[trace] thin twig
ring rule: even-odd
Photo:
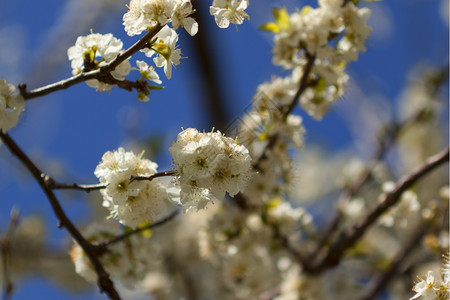
[[[86,184],[79,184],[75,183],[71,184],[67,184],[55,182],[53,184],[49,184],[49,188],[50,188],[54,190],[72,189],[79,190],[85,190],[83,191],[89,192],[106,188],[107,187],[103,184],[90,184],[92,185]]]
[[[303,74],[300,81],[299,88],[293,98],[289,106],[283,115],[283,120],[286,120],[288,116],[294,109],[297,105],[300,99],[300,97],[306,89],[308,87],[308,83],[309,75],[311,72],[316,58],[315,54],[311,54],[307,52],[306,51],[305,55],[307,62],[304,68],[303,73]]]
[[[146,180],[150,181],[152,180],[159,177],[172,176],[178,174],[178,171],[174,170],[172,171],[168,171],[156,173],[149,176],[140,176],[132,177],[130,181],[131,182],[135,181],[136,179],[137,181]]]
[[[38,88],[32,90],[27,92],[27,88],[26,84],[19,84],[19,90],[21,94],[26,100],[46,95],[56,91],[66,89],[76,84],[92,79],[102,79],[109,78],[108,75],[121,63],[140,50],[146,47],[151,40],[164,26],[158,24],[154,27],[138,41],[133,45],[122,53],[119,54],[116,58],[106,65],[96,70],[81,73],[72,77]],[[129,89],[136,88],[138,83],[136,83],[129,81],[117,81],[116,83],[120,86],[129,90]]]
[[[108,247],[116,243],[126,239],[131,236],[139,233],[143,231],[155,228],[167,223],[178,215],[180,211],[176,210],[169,215],[158,221],[153,223],[146,226],[140,227],[136,229],[117,236],[111,239],[96,246],[100,252],[101,252],[105,251]]]
[[[377,148],[372,157],[358,176],[339,197],[338,202],[342,204],[347,202],[357,194],[370,178],[370,175],[377,162],[381,160],[382,158],[393,144],[394,141],[397,137],[401,129],[405,128],[412,122],[416,120],[416,117],[408,120],[402,124],[394,124],[385,128],[392,128],[392,130],[385,129],[383,132],[383,137],[379,138],[379,143],[377,144]],[[338,210],[328,228],[318,242],[317,246],[311,254],[309,259],[314,259],[328,242],[335,232],[339,229],[339,225],[342,219],[342,213]],[[417,114],[417,120],[419,115]]]
[[[375,223],[375,221],[391,207],[395,205],[399,200],[403,192],[411,187],[420,179],[432,171],[436,168],[449,161],[449,149],[448,146],[445,150],[427,159],[424,164],[409,174],[400,179],[397,183],[395,188],[390,192],[384,195],[383,201],[378,205],[359,222],[348,230],[340,234],[335,244],[330,247],[325,257],[319,263],[314,266],[306,266],[305,271],[309,273],[317,274],[325,270],[338,264],[347,250],[355,245],[355,244],[365,233],[369,227]]]
[[[299,83],[299,87],[296,93],[293,97],[289,105],[282,113],[282,119],[286,120],[289,115],[294,109],[297,105],[299,101],[301,96],[306,89],[309,85],[308,79],[314,65],[315,59],[315,55],[311,55],[307,51],[305,55],[307,59],[306,65],[304,67],[303,73]],[[253,169],[260,170],[260,164],[268,157],[268,153],[275,145],[279,138],[279,134],[269,137],[269,141],[262,152],[261,156],[257,160],[253,165]]]
[[[49,188],[53,190],[62,189],[68,189],[83,190],[87,192],[98,190],[106,188],[106,185],[102,184],[79,184],[75,183],[69,184],[55,182],[53,178],[47,176],[45,179]],[[155,178],[167,176],[172,176],[178,173],[175,171],[167,171],[156,173],[150,176],[145,176],[131,177],[130,182],[137,180],[147,180],[151,181]]]
[[[14,155],[22,162],[36,180],[48,199],[55,215],[59,219],[58,227],[65,227],[73,238],[85,252],[98,276],[98,285],[102,293],[104,292],[112,299],[117,300],[121,298],[115,289],[114,285],[99,259],[98,259],[95,247],[83,237],[79,231],[66,215],[57,198],[50,187],[47,186],[47,175],[40,170],[13,140],[9,135],[1,131],[0,132],[0,137],[11,152]]]

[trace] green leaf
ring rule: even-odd
[[[267,139],[268,136],[267,133],[263,132],[264,133],[259,134],[258,139],[259,141],[263,141]]]
[[[281,198],[279,197],[274,197],[276,198],[272,198],[268,204],[267,202],[266,208],[268,209],[272,209],[278,206],[283,202]]]
[[[150,229],[145,229],[141,232],[144,237],[149,238],[152,236],[152,230]],[[148,226],[149,224],[150,226],[150,222],[146,221],[144,221],[137,227],[142,228],[144,228]]]
[[[286,25],[289,24],[289,14],[287,11],[286,7],[283,7],[279,9],[275,8],[273,8],[272,12],[275,20],[278,24],[282,25]]]
[[[310,6],[304,6],[301,11],[301,14],[306,14],[313,8]]]
[[[327,85],[326,81],[322,78],[321,77],[318,81],[316,86],[315,89],[318,92],[322,92],[326,90],[327,86]]]
[[[164,86],[156,86],[150,85],[149,84],[148,89],[153,90],[160,90],[164,89]]]
[[[264,24],[259,27],[259,29],[272,32],[277,33],[290,27],[289,18],[289,14],[287,11],[286,7],[283,7],[279,9],[277,8],[273,8],[272,12],[274,18],[276,22],[271,22]]]
[[[259,27],[260,30],[269,31],[269,32],[278,33],[280,30],[279,26],[275,23],[271,22],[264,24],[260,26]]]

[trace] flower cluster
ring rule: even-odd
[[[104,199],[103,206],[109,209],[112,216],[116,218],[124,225],[134,228],[142,224],[151,223],[155,221],[159,216],[163,216],[169,211],[171,204],[167,196],[166,189],[157,179],[149,180],[132,180],[136,177],[147,177],[157,173],[157,164],[134,154],[133,152],[126,152],[122,147],[113,152],[109,151],[104,154],[100,163],[96,168],[94,173],[99,179],[101,183],[106,185],[106,188],[101,191]]]
[[[203,246],[202,253],[204,259],[220,262],[217,267],[224,293],[222,299],[255,299],[265,291],[275,287],[280,282],[276,264],[279,254],[274,244],[270,243],[272,233],[270,227],[265,225],[260,215],[256,213],[248,213],[233,207],[228,207],[224,202],[210,219],[208,225],[201,230],[202,234],[199,238]]]
[[[179,176],[181,192],[181,197],[180,201],[185,205],[190,206],[197,206],[198,202],[194,204],[188,195],[195,191],[199,194],[206,196],[208,190],[216,197],[220,199],[224,197],[226,192],[231,196],[235,195],[239,192],[244,190],[251,175],[251,158],[247,149],[236,141],[223,135],[219,132],[213,132],[203,133],[199,132],[195,129],[189,128],[179,133],[176,142],[173,143],[169,150],[173,157]]]
[[[290,203],[286,202],[278,201],[274,201],[268,208],[268,219],[272,222],[277,225],[280,231],[285,237],[289,237],[293,236],[298,238],[298,230],[303,229],[312,228],[312,217],[304,208],[300,207],[294,208]]]
[[[301,149],[304,146],[303,137],[306,131],[303,126],[301,117],[293,114],[285,115],[285,108],[289,106],[293,100],[300,80],[298,73],[294,73],[294,76],[285,78],[275,77],[269,82],[265,82],[258,86],[257,90],[257,94],[254,100],[254,107],[252,112],[248,115],[254,122],[253,129],[251,123],[245,124],[248,130],[256,132],[260,135],[268,136],[281,135],[285,136],[291,140],[296,147]],[[255,125],[260,128],[258,130]]]
[[[418,201],[418,197],[416,193],[410,190],[406,190],[402,195],[398,204],[383,215],[379,220],[380,224],[381,224],[387,227],[392,227],[395,225],[399,225],[399,227],[403,228],[412,225],[408,223],[413,223],[413,221],[418,219],[420,211],[420,202]],[[391,182],[385,182],[382,187],[384,193],[388,193],[392,191],[395,187],[395,183]],[[382,194],[381,200],[382,198],[385,194]]]
[[[223,28],[228,28],[230,23],[237,24],[242,24],[245,18],[249,19],[248,14],[244,11],[248,8],[249,0],[214,0],[210,8],[210,14],[215,17],[215,21],[218,27]]]
[[[111,34],[104,34],[93,33],[86,36],[81,36],[77,38],[75,45],[68,49],[67,54],[70,61],[71,59],[72,74],[76,75],[80,73],[98,69],[114,60],[122,50],[123,46],[122,42]],[[120,64],[110,73],[114,80],[122,81],[126,78],[124,77],[129,74],[131,70],[131,66],[128,60],[126,60]],[[100,81],[96,79],[92,79],[85,82],[90,86],[97,89],[102,92],[108,91],[112,88],[113,84]]]
[[[19,115],[23,111],[25,103],[24,102],[24,98],[18,93],[16,93],[16,88],[5,80],[0,78],[0,130],[5,131],[13,127],[18,123]]]
[[[300,12],[299,10],[289,15],[285,8],[273,11],[277,23],[268,23],[262,27],[275,33],[274,57],[272,62],[290,69],[302,64],[302,52],[306,51],[311,54],[313,54],[319,59],[326,58],[334,64],[339,64],[343,61],[355,61],[358,57],[358,51],[365,51],[365,42],[372,30],[365,24],[370,14],[370,10],[366,8],[358,9],[352,2],[348,3],[343,7],[343,0],[319,1],[319,7],[315,9],[306,5]]]
[[[198,31],[198,24],[191,16],[193,13],[192,5],[190,0],[131,0],[129,6],[129,10],[123,17],[123,24],[128,35],[132,36],[140,34],[144,31],[150,29],[158,24],[165,25],[171,22],[174,29],[176,29],[181,26],[193,37]]]
[[[296,72],[302,74],[303,70],[309,59],[314,59],[314,66],[310,76],[313,83],[303,94],[300,100],[300,105],[312,116],[317,119],[321,119],[332,103],[342,96],[344,84],[348,81],[348,76],[345,72],[345,67],[348,62],[357,60],[359,52],[365,51],[365,42],[370,34],[371,30],[366,23],[371,11],[366,8],[359,9],[351,2],[343,6],[343,0],[324,0],[319,2],[319,8],[314,8],[307,6],[300,11],[289,14],[285,8],[273,10],[276,22],[264,24],[261,28],[275,33],[274,39],[273,60],[274,64],[282,66],[287,69],[292,69],[294,74],[292,75],[294,82],[298,82]],[[299,87],[294,87],[293,93]]]
[[[286,8],[274,9],[275,22],[265,24],[260,28],[274,33],[273,63],[291,71],[286,77],[274,77],[269,81],[262,83],[257,89],[257,93],[253,100],[253,109],[241,120],[239,136],[254,157],[259,157],[257,168],[259,172],[251,186],[252,192],[245,195],[254,204],[266,203],[274,197],[280,196],[288,183],[292,180],[292,167],[290,161],[289,146],[293,145],[297,148],[303,148],[303,137],[306,131],[303,126],[302,117],[291,114],[298,103],[311,116],[316,119],[321,119],[336,100],[342,96],[348,77],[345,71],[346,62],[356,60],[359,52],[365,50],[364,43],[370,33],[370,28],[365,24],[370,12],[367,8],[358,9],[353,3],[340,0],[319,1],[319,7],[313,8],[308,6],[289,14]],[[278,179],[271,184],[266,182],[270,177]],[[270,145],[270,151],[266,150]]]

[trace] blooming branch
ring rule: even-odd
[[[347,250],[354,246],[357,241],[362,237],[370,226],[374,224],[377,219],[391,207],[395,205],[399,200],[403,192],[410,188],[419,180],[436,168],[449,161],[449,150],[448,146],[445,150],[427,159],[427,161],[421,166],[409,174],[400,179],[392,191],[384,195],[383,201],[377,206],[363,219],[348,230],[342,233],[338,238],[335,244],[330,247],[326,255],[318,264],[305,268],[305,271],[316,274],[325,270],[338,264]]]
[[[385,125],[379,130],[380,134],[378,135],[376,149],[373,154],[355,180],[349,184],[347,188],[343,192],[338,199],[338,203],[346,203],[358,194],[363,186],[371,179],[371,173],[379,161],[384,157],[399,138],[416,124],[422,121],[429,113],[429,108],[426,106],[420,109],[408,118],[402,121],[393,122],[390,124]],[[336,232],[343,217],[342,213],[339,209],[321,238],[316,248],[309,258],[314,259]],[[439,91],[439,87],[443,84],[448,77],[448,64],[447,64],[433,76],[431,78],[427,78],[426,84],[431,86],[429,88],[430,90],[429,101],[434,98]]]
[[[121,53],[113,60],[109,63],[96,70],[81,73],[66,79],[38,88],[28,91],[26,84],[20,84],[19,89],[21,94],[25,100],[31,99],[49,94],[53,92],[65,89],[82,82],[93,79],[96,79],[100,81],[107,79],[111,80],[110,73],[123,62],[140,50],[148,46],[149,43],[164,26],[158,24],[152,28],[152,29],[133,45],[122,53]],[[119,85],[119,86],[128,90],[135,88],[137,83],[132,83],[128,81],[118,81],[113,81]]]
[[[46,195],[54,212],[55,216],[59,219],[58,226],[60,228],[65,227],[73,238],[85,252],[93,266],[98,277],[98,285],[101,291],[106,293],[111,299],[118,300],[120,297],[114,286],[108,274],[105,270],[97,255],[95,247],[84,238],[79,231],[67,216],[59,202],[56,196],[48,185],[46,179],[47,175],[40,170],[13,140],[9,135],[0,131],[0,137],[11,152],[14,155],[21,161],[32,175]]]

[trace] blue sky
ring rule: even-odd
[[[208,130],[214,125],[202,100],[202,83],[198,76],[196,60],[187,58],[177,68],[169,82],[160,71],[165,90],[152,92],[149,103],[139,103],[135,93],[114,89],[109,93],[99,93],[83,84],[28,102],[25,113],[18,127],[10,131],[11,136],[44,170],[64,182],[97,183],[93,172],[103,153],[124,145],[132,145],[133,140],[144,141],[157,136],[162,153],[154,157],[160,165],[161,170],[167,169],[171,163],[166,151],[181,128],[195,127]],[[26,82],[31,89],[71,76],[71,67],[66,55],[67,48],[74,44],[77,36],[88,34],[90,30],[101,33],[111,32],[123,41],[126,48],[137,39],[126,36],[122,24],[122,16],[126,11],[125,2],[112,0],[44,0],[36,4],[21,0],[0,2],[0,77],[15,84]],[[348,66],[352,82],[368,97],[381,98],[392,103],[398,98],[410,70],[419,63],[442,66],[448,56],[448,1],[405,0],[372,3],[361,2],[373,9],[370,23],[375,28],[367,45],[368,51],[362,55],[359,61]],[[280,68],[271,65],[271,35],[257,30],[258,26],[271,20],[271,7],[285,5],[292,10],[295,6],[315,3],[311,1],[286,1],[252,0],[249,9],[251,20],[238,28],[218,29],[211,16],[207,23],[212,56],[221,75],[222,92],[226,102],[227,114],[231,119],[242,114],[255,92],[257,86],[275,74],[283,74]],[[0,233],[5,231],[12,206],[18,207],[23,217],[34,213],[44,216],[49,234],[49,244],[62,246],[68,239],[67,232],[56,229],[56,221],[44,196],[37,185],[18,163],[0,145]],[[304,116],[307,131],[306,142],[311,145],[318,143],[330,149],[340,149],[352,146],[353,136],[345,119],[349,108],[338,103],[321,123]],[[46,279],[33,276],[19,283],[13,299],[26,299],[33,295],[33,299],[76,299],[81,295],[72,296]],[[88,199],[81,192],[69,195],[61,194],[62,204],[78,225],[89,220],[88,207],[82,203]],[[194,58],[194,48],[184,32],[179,42],[184,56]],[[82,299],[102,299],[95,287],[90,295],[83,295]],[[348,93],[347,100],[356,93]],[[207,9],[208,0],[202,6]]]

